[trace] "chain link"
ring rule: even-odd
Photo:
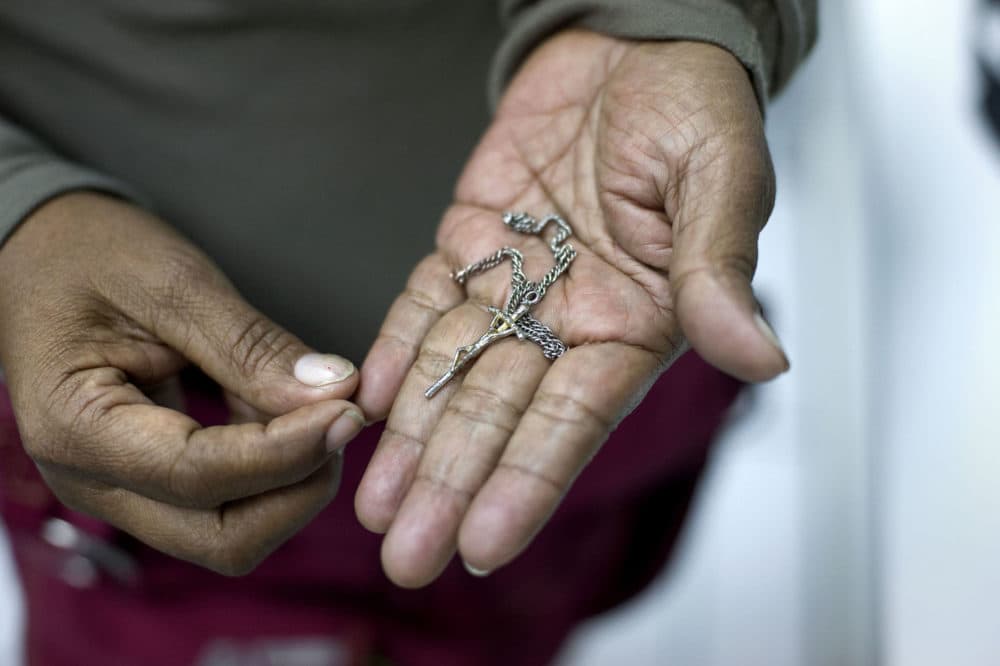
[[[547,225],[551,222],[556,224],[556,232],[549,243],[555,262],[553,266],[538,283],[532,285],[538,294],[538,301],[544,296],[548,288],[566,271],[576,255],[575,249],[565,241],[572,235],[572,229],[560,216],[552,214],[538,220],[525,213],[508,213],[504,214],[503,221],[511,229],[523,234],[542,235]],[[503,247],[493,254],[469,265],[452,275],[459,284],[464,284],[468,278],[487,271],[501,264],[506,259],[510,259],[512,266],[512,281],[514,289],[521,285],[531,284],[526,277],[523,269],[524,257],[519,250],[509,247]],[[519,300],[512,304],[517,307]]]
[[[498,266],[509,259],[512,267],[511,292],[502,311],[511,316],[523,306],[531,307],[541,301],[547,291],[569,267],[577,255],[576,250],[567,241],[572,234],[570,225],[558,215],[551,214],[539,220],[525,213],[509,213],[504,213],[503,220],[507,227],[519,233],[542,236],[549,225],[554,224],[556,230],[548,244],[554,259],[554,266],[537,282],[529,281],[524,272],[524,258],[522,253],[515,248],[505,247],[453,274],[453,278],[460,284],[464,284],[471,277],[485,272]],[[546,358],[553,360],[560,357],[567,349],[566,345],[545,325],[525,312],[516,320],[519,337],[533,341],[541,347]]]

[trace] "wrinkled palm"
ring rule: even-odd
[[[470,160],[439,229],[436,251],[418,266],[390,312],[363,368],[359,403],[370,416],[388,415],[386,430],[355,498],[360,520],[372,530],[386,533],[382,554],[386,573],[400,585],[421,586],[437,576],[457,550],[470,566],[487,572],[507,562],[526,546],[617,422],[632,410],[651,384],[690,342],[709,362],[748,380],[768,379],[788,367],[784,356],[758,324],[750,282],[756,261],[756,242],[773,200],[773,180],[756,99],[744,69],[731,55],[715,47],[690,43],[631,44],[587,33],[565,33],[534,53],[510,86],[493,123]],[[524,211],[536,216],[559,212],[572,226],[578,258],[531,312],[569,344],[569,351],[552,364],[533,343],[512,338],[494,344],[430,401],[423,391],[447,370],[457,347],[476,341],[491,321],[486,305],[503,306],[512,282],[508,263],[470,279],[463,289],[449,274],[507,245],[523,250],[528,278],[536,280],[553,265],[545,240],[508,231],[500,219],[504,211]]]

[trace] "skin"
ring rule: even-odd
[[[404,588],[431,583],[457,552],[471,569],[489,573],[517,556],[549,518],[573,482],[618,423],[689,344],[715,366],[747,381],[765,381],[788,369],[788,361],[771,333],[760,325],[751,282],[757,259],[757,240],[773,206],[774,180],[757,101],[746,71],[732,55],[714,46],[689,42],[631,43],[583,32],[567,32],[551,39],[532,54],[510,85],[493,122],[466,167],[437,235],[437,250],[416,267],[403,294],[394,303],[362,368],[358,403],[373,417],[387,416],[387,427],[354,499],[358,517],[369,530],[385,534],[381,557],[387,576]],[[536,279],[553,264],[544,241],[505,230],[500,215],[507,210],[562,214],[573,226],[578,259],[532,312],[572,348],[552,364],[531,343],[508,340],[489,347],[468,371],[428,401],[422,392],[446,370],[456,348],[478,338],[490,322],[484,306],[503,304],[511,279],[508,265],[471,279],[463,289],[448,274],[506,245],[522,248],[529,278]]]
[[[305,524],[334,497],[339,483],[342,446],[360,429],[360,409],[345,400],[357,388],[357,373],[322,387],[307,386],[294,377],[296,361],[311,350],[247,304],[206,256],[160,221],[132,206],[98,194],[78,193],[56,198],[31,215],[0,251],[0,357],[24,445],[54,493],[69,507],[101,518],[162,551],[231,576],[246,573]],[[228,391],[238,425],[203,428],[182,412],[154,403],[152,395],[165,405],[177,402],[176,374],[189,362],[197,364]]]
[[[355,498],[359,520],[385,536],[381,557],[387,575],[400,586],[417,587],[432,582],[457,551],[469,566],[488,572],[510,561],[529,543],[613,428],[689,344],[716,366],[748,381],[765,381],[788,368],[786,357],[758,322],[750,282],[756,262],[756,242],[773,204],[773,177],[756,100],[744,68],[727,52],[709,45],[679,42],[635,44],[583,32],[566,32],[538,48],[511,83],[496,118],[469,162],[437,235],[437,250],[419,264],[389,313],[360,373],[318,387],[299,380],[298,360],[312,351],[244,302],[210,259],[156,218],[123,202],[88,192],[57,197],[30,216],[0,251],[0,357],[25,447],[60,500],[75,509],[97,516],[164,552],[233,576],[248,572],[331,501],[339,484],[340,448],[357,430],[360,413],[389,422]],[[524,249],[529,277],[537,278],[553,261],[543,241],[506,231],[499,217],[506,210],[561,213],[574,227],[578,259],[532,312],[573,348],[553,364],[535,346],[512,339],[495,344],[430,402],[422,393],[448,366],[456,348],[479,338],[491,319],[484,305],[502,305],[510,280],[507,266],[473,278],[461,289],[448,274],[506,244]],[[225,389],[235,423],[204,429],[176,408],[176,373],[189,362],[199,366]]]

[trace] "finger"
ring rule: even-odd
[[[449,367],[457,347],[475,341],[488,326],[491,317],[476,305],[466,303],[447,314],[429,333],[416,360],[408,371],[388,418],[384,432],[363,476],[355,497],[355,507],[360,522],[369,530],[380,533],[388,529],[405,494],[411,484],[426,443],[448,404],[448,398],[458,387],[462,377],[456,377],[431,400],[424,395],[427,388],[441,377]]]
[[[706,163],[688,165],[682,185],[675,225],[674,246],[669,272],[672,294],[680,323],[686,337],[703,358],[725,371],[747,381],[763,381],[789,369],[788,360],[776,336],[760,315],[750,283],[756,266],[758,235],[771,211],[774,189],[773,176],[762,137],[755,141],[722,147],[715,151],[705,147],[692,160]],[[724,156],[710,157],[714,152]]]
[[[474,364],[449,401],[424,450],[414,479],[383,542],[382,559],[384,570],[391,580],[402,587],[418,587],[430,582],[440,574],[455,552],[457,532],[470,502],[490,475],[550,364],[534,344],[511,338],[486,351]]]
[[[53,398],[66,407],[55,414],[52,428],[43,441],[31,437],[32,455],[42,462],[84,472],[107,483],[176,505],[205,508],[295,483],[311,474],[360,430],[364,420],[357,407],[344,401],[327,401],[304,406],[265,425],[259,423],[203,428],[188,416],[152,404],[138,389],[127,383],[121,370],[103,368],[77,373]]]
[[[423,339],[444,314],[465,300],[464,290],[451,278],[452,269],[442,254],[433,254],[418,265],[409,279],[405,290],[393,303],[377,337],[362,366],[361,382],[356,401],[370,419],[379,420],[386,417],[409,369],[417,357]]]
[[[72,508],[110,523],[157,550],[226,575],[234,576],[248,574],[269,554],[301,529],[334,498],[339,485],[343,457],[337,455],[298,483],[209,510],[178,507],[125,490],[41,466],[45,480],[63,502]]]
[[[358,378],[353,364],[339,356],[315,353],[299,339],[249,305],[207,257],[182,240],[172,238],[151,247],[152,255],[145,260],[139,256],[134,263],[146,267],[141,275],[113,276],[108,279],[109,300],[159,338],[196,364],[221,385],[261,412],[271,415],[283,414],[306,403],[330,399],[346,399],[356,390]]]
[[[458,533],[458,547],[464,561],[474,569],[489,572],[510,561],[526,546],[552,513],[578,474],[597,451],[612,430],[640,401],[662,370],[662,356],[635,347],[608,343],[583,346],[571,349],[552,365],[539,387],[492,474],[472,501]]]
[[[337,355],[315,353],[293,335],[234,297],[229,309],[219,304],[217,314],[189,322],[189,332],[185,333],[187,345],[182,352],[222,386],[261,413],[272,416],[285,413],[304,404],[324,400],[349,398],[357,389],[359,378],[356,369],[350,361]],[[168,335],[164,339],[172,344],[181,340]]]

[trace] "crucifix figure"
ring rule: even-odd
[[[497,266],[507,258],[512,262],[512,290],[504,309],[488,306],[493,318],[488,330],[473,343],[458,348],[447,371],[425,391],[425,397],[431,398],[489,346],[499,340],[514,335],[523,340],[529,340],[541,346],[545,357],[553,361],[564,353],[567,347],[549,328],[529,314],[530,308],[539,302],[548,288],[568,267],[577,254],[566,240],[572,232],[568,224],[555,214],[538,221],[528,215],[507,213],[503,216],[506,226],[522,233],[540,234],[548,222],[555,222],[559,229],[549,245],[555,258],[555,265],[538,283],[528,282],[523,271],[523,256],[519,250],[506,247],[456,273],[453,278],[463,284],[468,277]]]

